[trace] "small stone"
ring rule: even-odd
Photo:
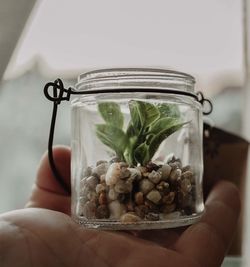
[[[84,206],[82,212],[83,210],[83,214],[86,218],[90,219],[94,219],[95,218],[96,206],[94,202],[90,201],[88,201]]]
[[[133,185],[132,184],[130,181],[126,181],[120,180],[115,184],[114,188],[117,193],[130,193],[132,190]]]
[[[152,182],[145,178],[146,179],[141,180],[139,187],[140,187],[140,191],[144,194],[146,194],[154,188],[154,184]]]
[[[83,176],[86,177],[91,176],[92,172],[92,168],[91,167],[87,167],[84,171]]]
[[[170,165],[166,164],[164,164],[160,169],[160,170],[162,174],[162,180],[166,181],[168,179],[171,172],[172,167],[171,169]]]
[[[157,190],[162,193],[166,193],[169,192],[169,183],[162,181],[156,186],[156,188]]]
[[[160,193],[158,192],[160,191],[154,190],[153,190],[149,192],[146,197],[148,197],[146,198],[155,204],[158,204],[160,202],[161,198],[162,198]]]
[[[106,175],[104,174],[100,176],[100,182],[102,183],[106,183],[105,180]]]
[[[108,162],[104,160],[100,160],[96,162],[96,166],[100,166],[99,165],[108,163]]]
[[[120,202],[116,200],[111,202],[110,202],[108,206],[109,208],[110,214],[110,218],[113,219],[119,219],[125,212],[126,214],[126,208],[124,204],[118,203]]]
[[[171,162],[167,164],[169,164],[169,165],[172,169],[173,170],[179,168],[181,168],[181,164],[178,162]]]
[[[130,172],[130,177],[129,179],[133,180],[131,181],[137,180],[139,180],[137,181],[141,180],[142,176],[140,170],[137,168],[128,168],[128,169]]]
[[[190,180],[191,183],[195,182],[194,181],[194,175],[192,171],[187,171],[183,172],[181,176],[183,178],[181,179],[186,179]]]
[[[106,186],[103,184],[98,184],[96,187],[96,193],[99,194],[102,192],[105,192],[106,190]]]
[[[180,159],[175,157],[176,156],[171,156],[173,157],[168,160],[168,163],[171,167],[171,164],[174,164],[179,168],[183,167],[181,166],[181,164],[182,166],[181,161]]]
[[[90,191],[89,187],[88,187],[83,183],[83,179],[80,183],[80,196],[87,196],[87,195],[91,190]]]
[[[173,212],[176,208],[176,204],[174,203],[172,204],[164,205],[161,207],[161,211],[166,214]]]
[[[154,170],[148,175],[148,179],[154,183],[154,184],[158,184],[160,182],[161,178],[161,173],[157,171],[154,171]]]
[[[175,192],[169,192],[169,194],[165,195],[162,199],[162,203],[167,204],[167,205],[172,204],[175,198]]]
[[[191,171],[191,166],[189,165],[187,165],[183,167],[182,170],[183,173],[187,171]]]
[[[117,162],[113,163],[109,166],[109,167],[106,174],[105,180],[107,185],[115,185],[119,179],[121,173],[120,164]]]
[[[135,195],[135,203],[138,205],[142,205],[144,203],[144,199],[143,194],[142,192],[137,192]]]
[[[187,193],[191,192],[192,188],[192,186],[190,180],[185,178],[186,179],[181,180],[180,183],[180,188],[183,193]]]
[[[118,195],[118,193],[113,189],[115,188],[110,188],[108,192],[108,199],[112,201],[117,199]]]
[[[94,176],[91,176],[87,178],[85,182],[86,182],[86,186],[88,186],[91,190],[95,190],[96,187],[99,181],[99,180],[98,178]]]
[[[89,191],[87,195],[88,200],[90,200],[91,202],[91,200],[95,202],[97,199],[97,195],[95,191]]]
[[[132,223],[137,222],[141,220],[141,218],[134,213],[132,213],[128,212],[128,213],[123,214],[120,219],[122,221],[120,222],[127,223]]]
[[[171,173],[170,174],[170,181],[173,182],[178,181],[176,180],[180,179],[182,173],[180,169],[178,168],[176,169],[172,169]]]
[[[98,207],[96,211],[96,218],[99,219],[109,218],[110,214],[108,207],[105,205],[102,205],[98,206]]]
[[[145,200],[144,205],[147,206],[150,212],[155,212],[155,213],[159,212],[160,208],[160,206],[148,200]]]
[[[103,162],[105,163],[102,163],[95,167],[92,172],[93,176],[95,174],[99,177],[104,174],[106,174],[106,173],[108,169],[109,165],[107,162]]]
[[[140,205],[135,207],[135,212],[139,217],[143,219],[147,213],[148,213],[149,209],[146,205]]]
[[[84,205],[88,200],[87,196],[85,195],[80,197],[79,198],[79,203],[82,205]]]
[[[106,193],[102,192],[103,193],[100,193],[98,200],[100,205],[102,205],[107,204],[107,200]]]
[[[130,201],[126,204],[127,210],[127,211],[131,212],[134,211],[134,203],[131,201]]]
[[[148,220],[153,221],[158,221],[159,219],[159,214],[158,213],[154,213],[150,212],[144,217]]]
[[[121,166],[120,179],[125,179],[131,176],[129,175],[131,174],[128,168],[122,167]]]

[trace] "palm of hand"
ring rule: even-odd
[[[38,173],[37,183],[28,206],[39,207],[16,211],[5,214],[0,217],[0,258],[1,266],[37,266],[82,266],[115,267],[136,266],[140,267],[155,266],[176,267],[180,266],[191,267],[219,266],[228,247],[237,219],[239,211],[239,198],[235,187],[225,182],[218,184],[208,198],[206,205],[206,212],[201,221],[197,224],[185,229],[145,231],[129,233],[121,232],[86,230],[72,221],[68,215],[70,207],[70,197],[63,194],[62,190],[53,179],[48,167],[48,161],[44,160]],[[62,171],[68,175],[65,179],[69,179],[69,151],[58,150],[58,164]]]

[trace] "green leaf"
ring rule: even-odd
[[[134,156],[134,151],[133,153],[135,146],[135,145],[137,142],[137,137],[135,136],[130,138],[129,137],[129,142],[123,154],[125,161],[131,166],[137,165],[136,164],[136,162]]]
[[[158,104],[157,107],[160,113],[161,117],[169,117],[180,118],[181,115],[180,112],[178,105],[174,104]]]
[[[124,118],[119,105],[117,103],[111,102],[103,102],[98,104],[98,109],[101,115],[107,124],[110,124],[117,127],[118,128],[122,129],[124,121]]]
[[[175,124],[177,121],[177,119],[176,118],[168,117],[163,117],[165,118],[161,118],[151,124],[148,130],[148,134],[157,134],[161,132],[169,127],[169,125]]]
[[[134,157],[136,161],[142,165],[146,165],[146,163],[150,160],[149,149],[149,148],[145,141],[144,143],[143,143],[136,148],[134,152]]]
[[[97,124],[96,127],[96,133],[97,137],[101,140],[101,142],[109,147],[116,152],[117,156],[122,160],[123,160],[123,153],[125,150],[128,143],[128,139],[125,133],[120,129],[111,125],[103,124]]]
[[[147,102],[131,100],[129,103],[130,112],[131,116],[132,123],[135,129],[140,130],[148,126],[154,121],[160,117],[160,113],[157,107],[153,104]]]
[[[186,124],[187,123],[181,123],[179,120],[175,119],[165,127],[165,129],[160,132],[153,137],[149,145],[149,154],[150,158],[152,158],[158,149],[161,143],[168,137],[175,132],[179,130],[182,126]]]

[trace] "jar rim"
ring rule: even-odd
[[[112,68],[108,69],[100,69],[83,73],[78,76],[78,81],[76,85],[76,91],[82,91],[94,89],[105,89],[134,88],[138,88],[167,89],[171,88],[171,89],[184,91],[193,93],[194,91],[195,78],[191,75],[186,73],[173,70],[166,69],[148,68]]]

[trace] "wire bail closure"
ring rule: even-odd
[[[62,101],[69,101],[72,94],[97,94],[112,93],[117,92],[115,93],[134,92],[148,92],[169,93],[188,96],[192,97],[202,105],[203,109],[203,115],[209,115],[213,110],[213,105],[210,100],[205,98],[202,92],[198,92],[194,94],[187,92],[174,90],[164,89],[155,89],[145,88],[141,90],[130,88],[121,88],[118,90],[111,89],[99,90],[93,90],[81,92],[80,91],[76,91],[71,87],[65,88],[62,80],[58,78],[53,82],[49,82],[45,85],[44,90],[44,94],[47,99],[53,102],[53,107],[52,116],[49,134],[48,149],[48,154],[50,166],[53,173],[58,183],[62,186],[66,193],[70,194],[71,190],[68,187],[59,171],[58,170],[54,160],[53,153],[53,143],[55,127],[57,113],[58,105],[60,105]],[[52,96],[50,93],[52,88]]]

